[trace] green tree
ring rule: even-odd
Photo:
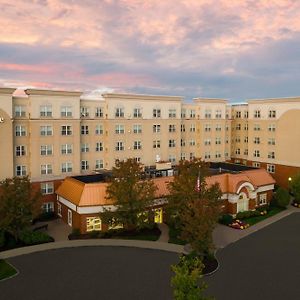
[[[295,199],[295,202],[300,203],[300,172],[298,173],[293,177],[292,178],[290,185],[291,190],[294,195]]]
[[[100,215],[104,222],[113,225],[123,224],[128,229],[139,229],[147,226],[153,222],[152,218],[148,215],[147,211],[151,205],[153,200],[154,200],[156,188],[152,180],[141,180],[141,175],[143,170],[141,164],[137,163],[135,160],[130,158],[125,161],[119,161],[112,171],[112,179],[107,188],[107,199],[112,201],[117,208],[114,212],[108,209]]]
[[[286,208],[290,201],[290,196],[288,191],[286,189],[279,187],[276,191],[276,192],[274,196],[275,200],[275,204],[279,207]]]
[[[8,178],[0,182],[0,231],[4,231],[8,232],[17,240],[19,240],[20,234],[23,230],[30,226],[32,219],[40,214],[41,206],[41,201],[40,203],[41,196],[39,191],[34,191],[31,186],[30,179],[26,176],[27,177],[20,177]]]
[[[175,217],[179,224],[182,239],[188,242],[198,254],[210,254],[214,248],[212,236],[212,233],[217,223],[220,213],[220,200],[222,193],[217,183],[209,187],[206,183],[206,178],[208,174],[208,165],[199,159],[195,159],[192,161],[181,161],[178,167],[178,175],[174,176],[174,181],[169,185],[170,195],[167,210],[170,218]]]
[[[171,266],[172,271],[175,273],[171,280],[171,285],[173,289],[174,300],[201,300],[210,299],[203,296],[203,292],[208,286],[203,282],[200,283],[200,279],[202,278],[202,271],[204,266],[201,261],[198,257],[192,257],[194,256],[187,257],[182,255],[180,258],[180,262],[176,265]]]

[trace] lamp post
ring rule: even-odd
[[[291,187],[292,179],[290,176],[288,179],[288,188],[290,195],[291,193]]]

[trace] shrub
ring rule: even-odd
[[[99,235],[99,231],[93,230],[94,231],[89,232],[89,236],[92,238],[97,238]]]
[[[228,225],[232,223],[233,219],[232,215],[228,214],[224,214],[220,217],[219,221],[221,224]]]
[[[54,239],[47,234],[43,232],[34,231],[36,232],[34,232],[29,230],[25,230],[21,232],[20,236],[20,240],[26,245],[32,245],[46,243],[54,241]]]
[[[266,212],[270,211],[270,209],[269,205],[265,205],[258,207],[256,210],[260,212],[261,212],[268,211]]]
[[[73,228],[72,230],[72,234],[71,232],[72,236],[76,237],[75,236],[77,237],[78,236],[82,233],[80,233],[80,229],[78,228]]]
[[[278,188],[275,194],[275,200],[276,206],[283,208],[286,208],[290,201],[290,197],[289,193],[286,189],[279,187],[281,188]]]

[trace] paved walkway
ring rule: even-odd
[[[158,224],[158,226],[159,230],[160,228],[161,234],[158,240],[157,241],[157,242],[161,242],[168,243],[169,239],[169,229],[168,225],[164,223],[162,223]]]

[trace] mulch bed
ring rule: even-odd
[[[219,264],[218,263],[217,259],[215,258],[210,258],[204,257],[202,261],[204,265],[203,274],[205,275],[209,274],[217,269]]]

